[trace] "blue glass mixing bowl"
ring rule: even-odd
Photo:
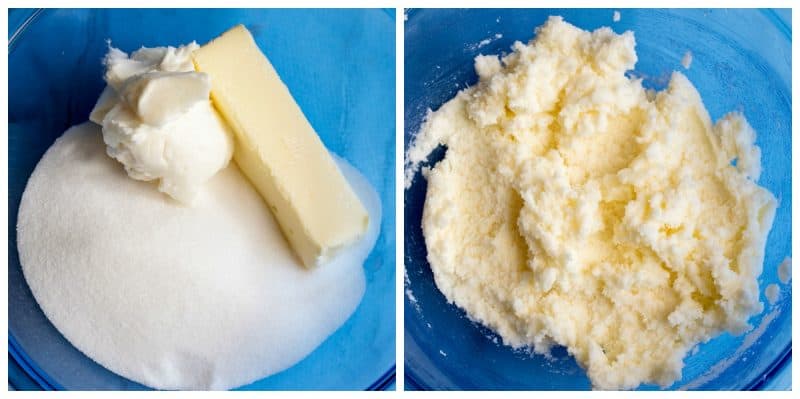
[[[766,311],[750,320],[757,328],[748,335],[736,337],[726,333],[700,346],[698,352],[686,358],[682,377],[670,389],[783,389],[790,385],[791,353],[791,286],[778,282],[777,267],[791,251],[791,11],[727,10],[620,10],[622,20],[613,23],[613,10],[483,10],[409,10],[405,24],[405,144],[419,128],[427,108],[436,109],[460,90],[478,81],[471,64],[475,55],[507,53],[514,40],[527,42],[549,15],[561,15],[569,22],[589,31],[605,25],[620,33],[626,30],[635,31],[639,59],[635,72],[645,76],[645,86],[663,89],[672,70],[682,70],[697,87],[714,121],[730,110],[741,110],[756,130],[762,151],[763,173],[759,182],[773,192],[781,203],[768,239],[764,271],[760,279],[762,291],[770,283],[780,284],[781,296],[773,306],[762,296]],[[418,173],[404,194],[406,291],[405,306],[405,368],[407,389],[590,389],[590,383],[583,371],[562,347],[554,351],[552,360],[504,347],[492,332],[468,320],[464,312],[448,303],[436,288],[427,258],[420,222],[427,182]],[[686,71],[680,63],[687,49],[694,55],[691,67]],[[431,155],[431,164],[442,158],[443,148]],[[659,389],[655,386],[644,386],[640,389]]]
[[[394,10],[93,10],[14,10],[10,12],[9,85],[9,383],[17,388],[70,389],[144,389],[145,387],[107,371],[71,346],[45,318],[32,296],[21,273],[15,242],[17,209],[28,178],[40,157],[56,138],[71,125],[84,122],[103,87],[101,59],[106,50],[105,39],[112,39],[113,45],[129,52],[143,46],[176,45],[195,40],[203,44],[237,23],[248,26],[328,148],[350,161],[365,175],[380,194],[384,214],[378,243],[365,264],[367,291],[355,314],[313,353],[288,370],[256,382],[241,389],[383,389],[394,381],[395,347],[395,88]]]

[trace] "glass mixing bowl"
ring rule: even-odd
[[[308,357],[287,370],[249,385],[241,389],[384,389],[394,381],[395,347],[395,101],[395,33],[394,10],[244,10],[226,9],[204,10],[12,10],[9,14],[9,283],[9,383],[20,389],[142,389],[146,388],[102,368],[69,344],[47,320],[32,297],[21,272],[15,241],[17,210],[27,179],[46,149],[70,126],[85,121],[103,87],[101,59],[106,51],[106,39],[111,39],[114,46],[130,52],[142,46],[177,45],[195,40],[203,44],[237,23],[246,24],[329,149],[343,157],[365,174],[381,196],[383,218],[378,242],[366,262],[367,289],[362,302],[351,318]]]
[[[768,240],[764,269],[760,279],[762,293],[769,283],[778,283],[782,294],[773,306],[762,296],[766,311],[750,319],[755,328],[751,333],[737,337],[726,333],[700,346],[698,352],[686,358],[682,378],[669,389],[784,389],[790,385],[791,361],[791,286],[778,282],[777,267],[791,252],[791,11],[751,10],[648,10],[620,9],[621,21],[613,22],[614,10],[483,9],[479,10],[408,10],[405,25],[405,144],[419,128],[428,107],[434,110],[477,79],[472,66],[475,55],[507,53],[515,40],[527,42],[549,15],[559,15],[580,28],[592,30],[606,25],[619,33],[630,29],[635,32],[639,60],[634,71],[645,78],[645,87],[663,88],[673,70],[682,70],[697,87],[714,121],[730,110],[742,111],[758,133],[757,144],[761,147],[763,168],[760,183],[776,195],[780,203]],[[448,303],[435,286],[426,257],[426,249],[420,223],[427,182],[418,173],[404,195],[405,219],[405,368],[407,389],[590,389],[589,379],[564,348],[557,348],[550,359],[505,347],[491,331],[470,321],[462,310]],[[690,68],[685,71],[680,62],[687,50],[694,56]],[[442,158],[443,148],[430,156],[431,164]],[[656,386],[643,386],[639,389],[660,389]]]

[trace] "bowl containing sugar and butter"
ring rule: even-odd
[[[9,32],[9,190],[9,382],[14,389],[147,389],[147,387],[109,371],[72,346],[45,317],[28,287],[20,267],[16,239],[18,209],[27,180],[47,149],[68,127],[86,121],[103,88],[103,58],[109,44],[129,53],[142,47],[177,46],[194,41],[205,43],[237,24],[245,25],[267,56],[327,148],[362,172],[379,196],[383,215],[394,215],[394,84],[394,38],[394,12],[382,10],[125,10],[12,10],[9,14],[11,28]],[[358,307],[347,321],[302,361],[277,374],[238,388],[246,390],[281,389],[384,389],[394,382],[394,241],[394,218],[382,217],[376,244],[364,263],[366,291]]]

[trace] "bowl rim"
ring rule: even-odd
[[[23,372],[25,377],[31,378],[27,382],[33,384],[39,388],[46,391],[64,390],[65,388],[56,382],[31,359],[22,348],[9,329],[8,335],[9,337],[9,360]],[[386,390],[395,382],[396,372],[396,366],[392,365],[389,369],[374,382],[363,390],[368,391],[382,391]],[[11,375],[9,375],[9,386],[15,389],[20,388],[18,385],[23,385],[15,382]]]

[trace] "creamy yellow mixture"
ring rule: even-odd
[[[471,317],[498,332],[507,346],[529,346],[545,354],[553,344],[564,345],[585,369],[596,389],[633,388],[645,382],[667,386],[680,377],[684,356],[699,342],[705,341],[725,330],[740,334],[750,328],[747,318],[761,311],[757,278],[761,274],[766,237],[774,217],[776,201],[772,194],[756,184],[760,171],[760,150],[754,143],[755,133],[741,114],[732,112],[713,124],[694,86],[682,74],[675,71],[667,88],[660,92],[646,91],[638,80],[624,76],[637,62],[633,32],[617,35],[606,27],[588,33],[552,16],[528,45],[517,42],[508,57],[480,56],[474,60],[480,83],[463,91],[428,117],[406,157],[411,171],[439,144],[447,145],[446,157],[427,172],[428,188],[422,223],[430,263],[439,289],[452,302],[466,310]]]

